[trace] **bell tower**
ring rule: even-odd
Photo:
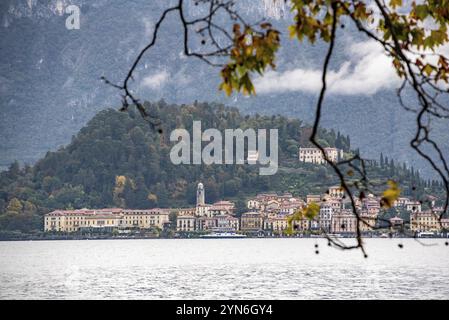
[[[205,191],[204,187],[202,183],[199,183],[197,187],[197,191],[196,204],[197,206],[201,205],[205,205]]]

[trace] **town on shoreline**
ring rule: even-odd
[[[356,206],[360,217],[359,221],[350,208],[350,202],[346,199],[344,190],[339,186],[330,187],[325,194],[317,195],[308,194],[304,200],[291,194],[262,193],[246,201],[247,211],[239,215],[235,213],[235,203],[223,200],[210,204],[205,203],[205,187],[201,182],[197,187],[196,206],[189,208],[168,208],[138,209],[107,208],[99,209],[56,210],[44,216],[44,233],[30,239],[97,239],[150,238],[232,238],[255,237],[354,237],[358,227],[364,237],[448,237],[449,219],[445,218],[441,219],[439,215],[443,209],[435,206],[437,199],[431,196],[427,196],[427,203],[404,197],[397,198],[393,206],[397,214],[387,219],[378,219],[382,210],[380,197],[370,194],[362,199],[356,199]],[[313,216],[307,215],[307,211],[314,207],[316,212]],[[429,209],[423,209],[426,204]]]

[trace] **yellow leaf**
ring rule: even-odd
[[[305,210],[304,215],[306,217],[310,220],[312,220],[318,215],[320,210],[320,206],[316,203],[311,203],[303,210]]]
[[[390,1],[390,5],[393,9],[394,8],[402,6],[402,0],[392,0]]]
[[[387,184],[388,184],[389,188],[384,191],[382,196],[381,203],[382,207],[386,208],[390,208],[393,207],[395,201],[399,198],[400,194],[401,191],[396,182],[392,180],[388,180]]]
[[[422,71],[428,76],[430,76],[433,71],[433,67],[429,64],[425,64],[427,65],[424,67]]]

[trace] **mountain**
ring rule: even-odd
[[[33,164],[49,150],[56,150],[67,143],[97,112],[120,104],[119,92],[101,82],[100,77],[105,76],[115,83],[121,81],[138,52],[148,41],[156,19],[173,1],[57,0],[3,0],[0,4],[0,137],[0,165],[5,168],[16,159],[23,163]],[[140,98],[154,101],[163,98],[169,103],[186,104],[195,100],[214,101],[237,107],[245,113],[278,114],[300,118],[307,122],[311,122],[316,101],[316,91],[310,92],[306,90],[260,93],[251,99],[237,96],[228,99],[217,89],[220,81],[219,71],[196,59],[187,59],[182,55],[181,38],[177,17],[169,16],[160,32],[158,46],[146,55],[137,71],[133,88]],[[425,175],[431,177],[432,171],[410,148],[408,143],[414,131],[413,115],[407,113],[399,106],[393,85],[367,94],[331,94],[327,97],[322,125],[350,136],[354,148],[359,148],[364,157],[376,158],[381,152],[418,169]],[[286,12],[286,19],[272,19],[273,24],[282,32],[282,46],[277,65],[280,72],[300,67],[320,70],[325,48],[324,44],[302,44],[288,39],[286,28],[291,20]],[[348,49],[351,44],[367,40],[360,37],[349,24],[339,32],[340,37],[330,69],[339,71],[342,65],[355,57]],[[245,0],[237,2],[244,14],[257,19],[266,14],[264,1]],[[68,30],[64,27],[67,16],[63,10],[70,4],[79,5],[81,12],[81,30]],[[447,124],[435,122],[433,133],[442,144],[445,151],[449,153]],[[194,16],[196,6],[188,6],[187,11]],[[414,95],[407,95],[406,100],[413,101]]]
[[[0,231],[22,231],[41,230],[42,215],[55,209],[119,207],[138,208],[163,207],[188,207],[195,203],[196,186],[200,181],[205,185],[207,202],[211,203],[220,199],[232,199],[244,207],[245,199],[260,192],[287,192],[304,197],[308,194],[324,193],[331,185],[338,182],[328,166],[298,163],[298,141],[307,142],[310,130],[301,120],[278,116],[242,115],[237,108],[229,108],[219,104],[200,103],[178,106],[161,101],[157,103],[145,103],[146,107],[157,112],[163,124],[163,134],[151,128],[133,108],[128,114],[111,109],[99,112],[72,140],[70,144],[53,152],[49,152],[33,166],[20,167],[18,163],[13,163],[8,170],[0,173]],[[169,155],[176,142],[170,142],[170,134],[174,128],[184,128],[192,134],[192,123],[197,120],[201,121],[202,129],[217,128],[222,131],[231,128],[279,129],[279,170],[275,175],[265,176],[259,174],[258,165],[218,164],[209,165],[173,164]],[[384,189],[386,180],[391,178],[400,183],[403,194],[417,198],[425,192],[431,192],[436,195],[442,190],[438,183],[423,180],[415,170],[383,157],[380,165],[377,161],[368,163],[367,168],[371,182],[378,186],[376,192]],[[320,129],[319,136],[323,144],[342,148],[350,153],[350,139],[332,130]]]

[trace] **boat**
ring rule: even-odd
[[[436,237],[435,233],[431,232],[420,232],[419,234],[418,232],[418,237],[421,238],[432,238]]]
[[[229,239],[230,238],[245,238],[248,236],[241,234],[226,232],[215,232],[217,233],[213,233],[202,235],[201,234],[200,238],[214,239],[223,238]]]
[[[332,238],[343,238],[343,235],[335,233],[332,233],[327,235],[329,236],[327,237]]]

